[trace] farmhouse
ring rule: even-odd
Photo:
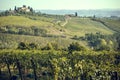
[[[33,10],[30,6],[26,7],[26,5],[21,6],[23,7],[16,7],[16,5],[14,11],[19,12],[32,12]]]

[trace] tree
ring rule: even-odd
[[[33,12],[33,8],[30,8],[30,11]]]
[[[107,44],[106,40],[105,39],[101,39],[97,42],[99,42],[98,46],[98,50],[110,50],[110,48]]]
[[[38,46],[34,43],[30,43],[29,46],[30,49],[36,49],[37,47]]]
[[[75,17],[79,16],[78,15],[76,11],[75,13]]]
[[[8,10],[11,11],[11,8]]]
[[[120,50],[120,33],[116,33],[115,35],[116,41],[118,45],[117,50]]]
[[[109,40],[108,43],[108,47],[109,45],[110,50],[113,50],[113,41]]]
[[[5,12],[5,16],[8,16],[9,15],[9,11],[7,9]]]
[[[104,45],[103,46],[107,45],[107,43],[105,39],[100,39],[100,45]]]
[[[105,50],[109,51],[112,50],[113,46],[113,43],[110,39],[108,42],[104,39],[100,39],[99,42],[100,40],[98,47],[99,45],[99,50]]]
[[[26,43],[22,42],[21,41],[18,45],[18,49],[24,50],[29,48],[28,47]]]
[[[28,6],[28,9],[30,9],[30,6]]]
[[[15,11],[17,11],[17,7],[15,5],[14,10]]]
[[[70,44],[68,48],[70,54],[71,53],[74,51],[79,51],[84,50],[86,49],[77,42]]]
[[[96,18],[95,14],[94,16],[93,14],[93,18]]]

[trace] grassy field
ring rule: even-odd
[[[117,32],[120,32],[120,20],[118,19],[108,19],[104,18],[100,20],[103,21],[107,26],[109,28]]]
[[[23,27],[37,26],[42,27],[46,26],[50,26],[54,25],[50,23],[45,21],[39,20],[32,20],[28,18],[26,18],[22,16],[7,16],[3,17],[0,17],[0,26],[6,26],[4,25],[15,26],[25,26]]]
[[[84,34],[89,33],[93,33],[100,32],[104,34],[113,34],[113,31],[108,28],[104,25],[99,22],[93,21],[88,18],[72,18],[72,20],[71,18],[65,26],[65,28],[71,32],[71,33],[69,34],[74,35],[84,36]]]

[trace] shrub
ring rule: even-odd
[[[77,42],[74,43],[70,44],[68,48],[70,54],[71,53],[74,51],[81,51],[86,49]]]

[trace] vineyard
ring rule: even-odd
[[[92,50],[84,51],[74,51],[71,53],[66,52],[68,51],[64,51],[46,50],[43,51],[39,50],[1,50],[0,53],[0,80],[119,80],[120,78],[120,54],[119,52],[109,51],[90,51]]]
[[[85,17],[66,15],[55,15],[45,14],[38,12],[39,13],[34,12],[30,13],[19,13],[19,12],[14,14],[7,12],[1,12],[0,15],[0,80],[120,80],[120,18],[114,18],[116,19],[108,18],[99,18],[92,16],[94,17]]]

